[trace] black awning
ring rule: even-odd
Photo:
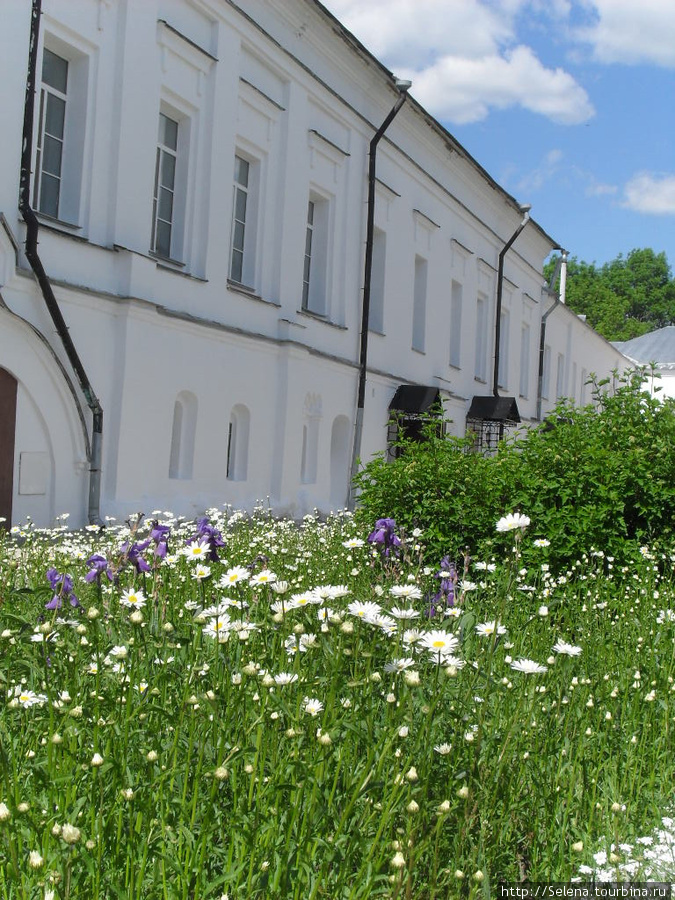
[[[413,385],[400,385],[389,405],[389,410],[410,414],[419,414],[427,412],[435,405],[440,403],[440,393],[436,387]]]
[[[467,418],[479,421],[486,421],[520,423],[521,421],[515,397],[475,396],[472,400],[470,408],[467,414]]]

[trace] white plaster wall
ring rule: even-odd
[[[82,96],[77,222],[42,222],[39,250],[78,352],[104,410],[102,513],[117,516],[159,508],[192,515],[218,502],[250,507],[260,500],[295,515],[332,508],[343,489],[336,468],[352,438],[357,388],[364,251],[368,141],[397,99],[388,74],[336,31],[334,22],[308,0],[241,0],[241,10],[224,0],[44,0],[42,47],[45,41],[79,59]],[[370,334],[362,459],[385,447],[389,404],[399,383],[431,384],[442,391],[456,433],[461,433],[472,396],[491,393],[496,275],[499,251],[522,220],[516,202],[409,99],[378,148],[376,226],[387,233],[384,334]],[[50,448],[50,492],[30,507],[46,522],[69,504],[74,523],[86,515],[83,441],[77,437],[77,417],[58,366],[23,327],[0,336],[0,365],[9,368],[15,354],[22,360],[21,440]],[[542,296],[542,264],[555,243],[534,223],[528,224],[505,260],[505,306],[509,311],[509,358],[505,392],[516,396],[524,420],[535,418],[539,324],[550,299]],[[25,0],[5,0],[3,16],[2,93],[3,140],[0,144],[0,208],[17,242],[25,235],[16,209],[30,9]],[[150,253],[153,182],[159,109],[166,109],[187,125],[175,261],[156,260]],[[565,392],[576,396],[582,371],[606,374],[624,358],[563,307],[548,318],[554,388],[557,352],[566,356]],[[252,283],[242,287],[229,282],[234,152],[250,158],[256,170]],[[309,191],[330,199],[330,236],[326,272],[326,316],[301,310],[304,242]],[[25,260],[16,267],[7,235],[1,231],[4,300],[48,340],[66,371],[68,363]],[[198,405],[192,478],[169,478],[174,402],[181,392],[193,393]],[[227,479],[226,464],[229,417],[236,404],[251,412],[246,480]],[[426,341],[423,353],[411,350],[415,255],[427,259]],[[485,380],[475,380],[476,300],[481,292],[490,304]],[[461,365],[449,365],[451,280],[463,286]],[[527,398],[518,398],[521,322],[529,322],[531,347]],[[309,421],[316,436],[316,475],[302,481],[302,434]],[[340,447],[331,440],[337,419]]]

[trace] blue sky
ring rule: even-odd
[[[329,10],[396,75],[413,80],[411,94],[436,117],[498,182],[521,202],[532,204],[532,217],[557,241],[579,259],[600,264],[640,246],[666,252],[670,265],[675,267],[675,0],[322,0]]]

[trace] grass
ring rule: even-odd
[[[672,804],[674,652],[673,555],[644,547],[619,571],[601,551],[590,551],[566,574],[549,571],[545,541],[535,568],[521,568],[520,548],[534,539],[537,524],[500,535],[503,553],[493,560],[445,560],[444,572],[424,558],[424,534],[410,535],[386,557],[346,513],[322,522],[310,515],[299,525],[259,511],[253,516],[214,509],[200,526],[164,515],[167,532],[138,519],[102,530],[16,529],[0,542],[0,900],[67,898],[341,900],[490,896],[499,881],[569,881],[604,849],[620,876],[626,848],[652,829]],[[87,560],[99,553],[99,578]]]

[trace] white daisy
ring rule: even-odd
[[[512,669],[527,674],[541,674],[547,672],[547,667],[529,659],[521,658],[510,664]]]
[[[385,664],[384,669],[386,673],[399,673],[413,666],[414,662],[413,658],[399,658],[393,660],[390,662]]]
[[[264,569],[251,577],[250,582],[253,586],[265,585],[266,584],[271,584],[276,581],[277,577],[275,573],[267,569]]]
[[[519,513],[510,513],[507,516],[500,518],[496,524],[496,530],[501,533],[513,531],[518,529],[523,530],[530,525],[530,518]]]
[[[362,618],[372,624],[381,611],[381,607],[377,603],[370,601],[354,601],[348,605],[348,612],[353,616]]]
[[[290,684],[296,682],[298,679],[298,674],[282,672],[274,676],[274,680],[276,684],[282,686]]]
[[[317,699],[305,697],[304,700],[304,704],[303,708],[306,713],[312,716],[318,715],[324,708],[323,703]]]
[[[420,616],[419,611],[411,608],[405,608],[393,607],[390,611],[390,615],[397,619],[401,619],[408,620],[416,618]]]
[[[197,540],[191,542],[184,548],[180,552],[189,559],[198,560],[204,559],[209,553],[209,545],[207,541],[195,541]]]
[[[506,633],[506,627],[495,621],[489,621],[480,624],[475,627],[476,632],[481,636],[490,636],[495,634],[495,632],[499,635]]]
[[[219,584],[225,587],[236,584],[249,579],[250,577],[250,572],[245,568],[241,566],[234,566],[236,567],[229,568],[225,574],[221,576]]]
[[[211,619],[202,630],[204,635],[216,639],[221,643],[226,642],[229,636],[229,632],[233,627],[230,618],[226,613]]]
[[[442,630],[432,630],[434,631],[424,633],[420,639],[420,645],[429,650],[439,655],[446,656],[453,653],[457,649],[459,642],[457,637]]]
[[[391,586],[389,593],[398,599],[403,599],[412,600],[421,599],[422,593],[420,588],[412,584],[407,584],[405,585]]]
[[[365,542],[363,539],[354,537],[342,542],[343,547],[350,549],[355,549],[363,546]]]
[[[120,600],[121,605],[131,608],[142,608],[146,603],[146,599],[141,591],[137,591],[132,588],[124,591]]]
[[[434,750],[441,755],[447,755],[451,752],[452,748],[451,744],[447,743],[443,743],[434,746]]]
[[[554,652],[565,655],[572,656],[577,656],[581,654],[582,648],[565,642],[560,639],[552,648]]]

